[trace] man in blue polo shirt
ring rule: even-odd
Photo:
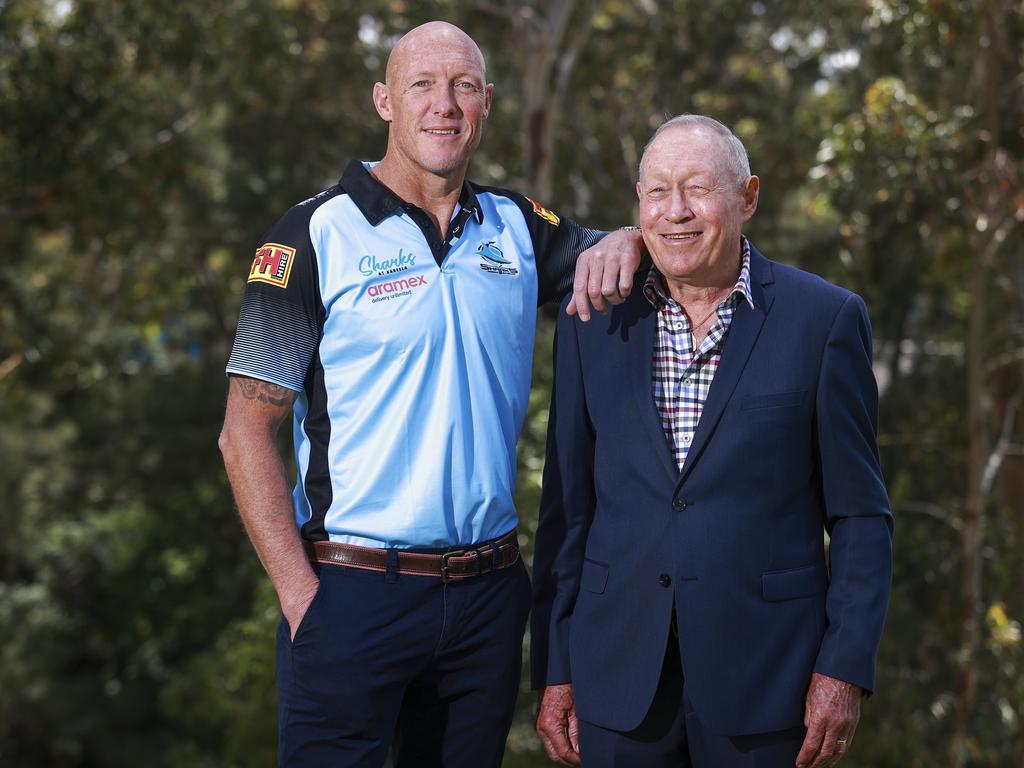
[[[603,234],[564,220],[520,194],[471,184],[464,178],[493,99],[476,43],[455,26],[434,22],[411,31],[393,48],[384,82],[374,86],[374,106],[389,126],[387,151],[379,164],[352,161],[338,184],[289,210],[261,241],[252,264],[228,371],[231,383],[220,446],[243,522],[279,596],[284,616],[278,631],[277,674],[280,697],[280,764],[285,765],[382,765],[392,744],[396,766],[499,766],[519,682],[521,640],[530,603],[529,580],[519,557],[514,504],[515,444],[527,409],[536,306],[569,291],[577,255]],[[577,278],[580,288],[618,300],[616,285],[629,286],[639,260],[640,238],[633,232],[608,237]],[[298,479],[290,494],[275,440],[276,429],[291,412]]]

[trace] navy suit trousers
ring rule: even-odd
[[[288,768],[364,766],[378,768],[384,764],[390,747],[395,768],[418,766],[500,767],[520,680],[523,635],[530,604],[530,581],[521,560],[505,569],[462,581],[443,583],[438,577],[390,574],[333,565],[319,566],[320,586],[292,642],[287,622],[280,622],[277,639],[277,683],[280,699],[279,764]]]
[[[806,732],[803,726],[775,732],[735,737],[722,736],[707,729],[696,714],[688,697],[679,654],[678,637],[670,635],[658,688],[650,709],[640,726],[629,732],[613,731],[580,719],[580,747],[583,768],[793,768]]]

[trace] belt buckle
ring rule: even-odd
[[[472,550],[455,550],[441,554],[440,578],[443,583],[447,583],[461,577],[451,577],[449,571],[450,567],[448,561],[452,557],[463,557],[471,554],[476,556],[476,573],[463,575],[464,578],[481,575],[481,568],[480,551],[476,549]]]
[[[449,567],[448,560],[452,557],[465,556],[465,550],[453,550],[453,551],[442,553],[441,556],[440,576],[443,583],[447,583],[451,580],[449,576]]]

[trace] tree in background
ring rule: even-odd
[[[8,0],[0,12],[0,450],[0,763],[20,766],[271,765],[276,731],[272,641],[277,604],[238,523],[215,446],[223,405],[223,367],[253,246],[281,211],[334,182],[350,157],[379,157],[386,135],[368,99],[394,37],[427,18],[446,18],[466,28],[483,46],[498,95],[471,177],[519,189],[561,213],[606,228],[632,221],[639,151],[658,122],[681,111],[709,113],[732,125],[746,142],[765,193],[749,234],[768,255],[822,274],[863,294],[871,309],[882,404],[880,443],[897,521],[895,587],[875,695],[845,766],[1003,766],[1024,764],[1024,658],[1019,623],[1024,613],[1024,441],[1020,411],[1024,338],[1021,164],[1024,116],[1024,7],[988,0],[836,0],[826,6],[801,0],[566,0],[554,3],[283,0],[135,3],[120,0]],[[526,538],[534,531],[550,383],[550,323],[540,329],[530,414],[520,442],[520,506]],[[506,765],[546,765],[531,725],[532,695],[523,695]]]

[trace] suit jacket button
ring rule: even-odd
[[[671,578],[667,573],[663,573],[659,575],[659,583],[664,587],[669,587],[671,584]]]
[[[687,508],[687,501],[680,499],[675,499],[672,504],[673,510],[678,512],[683,511]]]

